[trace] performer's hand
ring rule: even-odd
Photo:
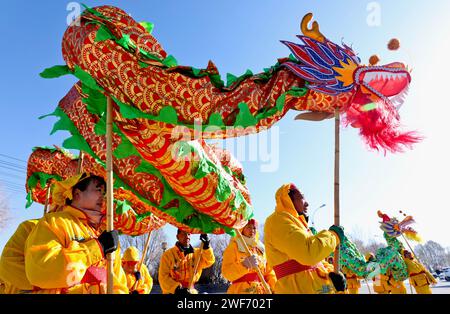
[[[137,270],[134,274],[137,282],[139,280],[141,279],[141,273],[138,271]]]
[[[203,243],[203,249],[208,249],[209,247],[210,241],[208,235],[209,234],[201,234],[200,237],[200,239]]]
[[[346,290],[346,286],[347,286],[345,277],[341,272],[337,273],[333,272],[331,272],[330,271],[329,276],[336,290],[341,292]]]
[[[334,225],[329,228],[329,231],[331,231],[335,232],[338,236],[340,242],[341,244],[343,240],[345,240],[344,228],[341,226]]]
[[[101,246],[104,253],[104,254],[108,254],[113,252],[117,250],[118,244],[119,243],[118,232],[117,230],[113,230],[109,232],[105,231],[104,231],[97,239]]]
[[[246,268],[251,269],[256,269],[258,266],[258,261],[255,255],[252,255],[245,258],[242,263]]]
[[[191,294],[188,288],[182,287],[180,286],[175,289],[175,294],[185,295],[190,294]]]

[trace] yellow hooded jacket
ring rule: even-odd
[[[25,244],[25,269],[27,277],[37,293],[49,293],[92,294],[106,293],[106,283],[92,280],[92,276],[84,276],[96,270],[100,272],[106,271],[106,261],[97,238],[101,232],[88,224],[87,216],[82,211],[70,206],[66,206],[60,211],[46,214],[31,232]],[[113,271],[114,275],[113,288],[114,293],[128,293],[125,274],[121,266],[120,248],[114,252],[114,266]]]
[[[4,285],[4,289],[3,293],[8,294],[26,293],[34,289],[25,274],[25,243],[29,235],[38,222],[37,219],[23,221],[18,227],[5,246],[2,253],[0,261],[0,279]]]
[[[140,270],[141,275],[141,279],[136,283],[136,278],[134,272],[129,273],[125,271],[127,281],[127,285],[130,292],[136,291],[140,294],[149,294],[153,286],[153,280],[150,274],[146,265],[142,263]],[[123,255],[122,261],[125,262],[127,261],[140,262],[139,253],[135,247],[132,246],[127,248]]]
[[[267,293],[264,288],[262,283],[259,281],[248,281],[233,283],[235,281],[248,274],[256,274],[256,271],[245,267],[242,262],[248,255],[245,251],[239,248],[238,243],[240,240],[235,237],[230,242],[223,254],[222,269],[222,276],[232,283],[226,292],[229,294],[263,294]],[[252,254],[257,256],[258,262],[258,268],[260,269],[271,289],[273,292],[276,282],[276,277],[274,272],[267,264],[265,253],[258,248],[258,246],[249,246],[250,251]]]
[[[322,231],[314,236],[307,226],[306,221],[303,216],[298,214],[288,194],[290,185],[286,184],[281,187],[276,193],[276,205],[275,212],[266,219],[265,226],[265,241],[266,253],[269,266],[273,268],[289,260],[294,260],[302,265],[311,266],[317,265],[317,268],[303,271],[288,275],[278,280],[275,286],[275,293],[282,294],[299,294],[334,293],[335,289],[328,275],[331,267],[318,264],[321,262],[333,252],[339,243],[339,239],[336,233],[328,231]]]
[[[342,267],[342,271],[344,274],[346,278],[347,282],[347,289],[350,294],[358,294],[358,291],[360,287],[361,289],[361,284],[360,279],[362,278],[358,276],[352,272],[352,271],[345,267]]]
[[[139,292],[139,294],[149,294],[153,286],[153,280],[150,274],[146,265],[142,264],[140,271],[141,275],[141,279],[138,282],[135,287],[134,286],[136,281],[136,277],[135,277],[134,273],[126,273],[127,285],[130,292],[135,291]],[[133,286],[134,288],[133,290],[132,291]]]
[[[177,287],[181,286],[187,288],[191,288],[195,294],[193,287],[188,287],[194,271],[195,263],[199,257],[200,252],[200,248],[194,248],[194,252],[186,255],[176,246],[175,246],[163,253],[160,263],[158,278],[163,294],[173,294]],[[202,270],[211,266],[215,263],[215,259],[212,248],[210,247],[207,249],[202,251],[201,259],[198,266],[198,269],[193,281],[194,284],[200,279]]]
[[[407,270],[410,277],[409,281],[415,288],[418,294],[419,293],[418,288],[423,287],[427,287],[431,284],[436,284],[437,282],[431,273],[420,263],[414,258],[412,260],[403,256],[405,262],[407,266]],[[425,289],[422,293],[426,291],[430,293],[429,289]]]

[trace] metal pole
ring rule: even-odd
[[[315,209],[312,215],[311,221],[311,225],[314,226],[315,226],[315,222],[314,224],[315,219],[315,215],[318,210],[326,206],[326,204],[322,204],[322,205]]]

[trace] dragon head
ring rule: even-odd
[[[419,242],[423,242],[421,238],[418,234],[416,230],[409,226],[415,222],[413,217],[409,215],[404,214],[405,218],[401,221],[395,217],[390,217],[380,211],[377,211],[378,216],[384,220],[380,224],[380,228],[390,236],[393,237],[397,237],[403,234],[409,239]]]
[[[411,76],[407,67],[401,63],[393,63],[381,66],[361,65],[361,60],[350,47],[344,44],[340,46],[330,41],[320,33],[318,23],[314,22],[312,28],[307,27],[312,18],[312,14],[308,13],[302,20],[301,28],[304,35],[297,36],[304,44],[298,44],[286,41],[281,41],[290,49],[297,60],[282,64],[289,69],[296,75],[306,81],[309,89],[319,93],[335,96],[342,93],[351,93],[349,104],[337,104],[345,117],[345,124],[358,128],[362,136],[370,147],[377,150],[380,148],[391,151],[401,151],[403,146],[410,146],[421,139],[412,132],[401,133],[399,129],[400,125],[398,111],[405,99],[411,80]]]

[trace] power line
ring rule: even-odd
[[[13,174],[5,172],[0,171],[0,175],[4,175],[8,177],[8,178],[11,177],[12,177],[24,180],[26,179],[26,176],[25,175],[21,176],[16,174]]]
[[[11,177],[7,176],[0,176],[0,180],[12,182],[10,183],[16,183],[20,184],[25,181],[24,178],[19,178],[22,180],[17,180]]]
[[[0,192],[6,194],[7,192],[11,193],[16,196],[20,194],[21,195],[27,194],[25,190],[21,190],[5,187],[0,187]]]
[[[26,164],[27,162],[23,160],[10,156],[3,154],[0,153],[0,156],[2,156],[6,158],[14,160],[19,161]]]
[[[0,188],[0,190],[3,190],[5,192],[9,191],[12,192],[21,193],[25,193],[25,189],[21,190],[13,188],[6,186],[1,185]],[[15,195],[17,195],[16,193]]]
[[[8,181],[10,180],[5,180],[0,178],[0,184],[4,184],[12,186],[21,188],[25,186],[24,184],[16,182]]]
[[[27,170],[25,169],[21,170],[19,169],[11,168],[0,164],[0,168],[8,169],[9,170],[16,171],[22,173]]]
[[[5,161],[0,160],[0,163],[10,167],[14,167],[20,169],[25,169],[26,171],[26,167],[22,165],[15,163],[13,163]]]

